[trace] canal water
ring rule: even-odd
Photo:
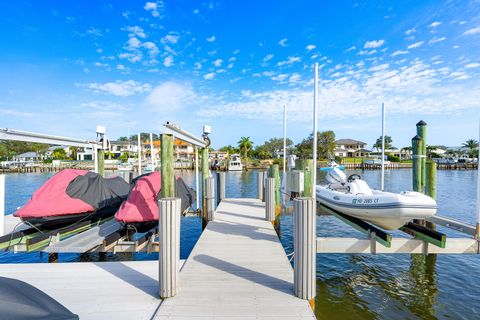
[[[317,282],[316,315],[320,319],[480,319],[480,257],[475,255],[442,255],[425,257],[421,255],[317,254]],[[437,191],[439,214],[455,218],[473,224],[475,220],[476,171],[438,171],[437,184]],[[33,191],[41,185],[52,174],[8,174],[6,180],[6,210],[9,215],[29,199]],[[227,173],[226,190],[226,197],[257,197],[256,184],[257,175],[255,171]],[[317,217],[317,236],[346,237],[365,237],[352,228],[332,216],[318,216]],[[181,224],[181,259],[187,257],[201,233],[201,220],[195,217],[183,217]],[[385,190],[395,192],[411,189],[411,169],[385,171]],[[47,256],[40,253],[20,253],[0,252],[0,263],[16,263],[47,262]],[[292,253],[292,215],[286,212],[281,219],[281,241],[287,253]],[[154,260],[159,257],[155,254],[108,254],[106,260]],[[59,254],[60,262],[81,261],[98,261],[99,256],[95,254]],[[350,171],[346,173],[359,173],[373,188],[380,188],[380,171]],[[190,186],[194,186],[194,174],[190,171],[178,172]],[[461,234],[439,227],[439,231],[446,232],[448,237],[461,237]],[[396,236],[405,236],[399,232],[392,232]],[[320,172],[319,181],[323,178]]]

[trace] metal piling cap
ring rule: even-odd
[[[425,126],[428,124],[422,120],[421,120],[415,125],[418,126]]]

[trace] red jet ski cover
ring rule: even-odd
[[[83,176],[89,172],[88,170],[65,169],[53,176],[43,185],[33,193],[32,197],[27,203],[14,213],[14,216],[22,218],[36,218],[52,216],[58,216],[68,214],[75,214],[94,211],[94,208],[89,204],[81,200],[70,197],[66,192],[67,188],[72,181],[79,176]]]
[[[127,201],[124,201],[115,215],[116,220],[126,223],[134,223],[149,222],[158,220],[158,206],[157,202],[159,193],[161,188],[161,177],[160,172],[152,172],[152,173],[141,176],[134,181],[135,185],[130,192]],[[181,206],[181,210],[184,211],[190,207],[195,197],[195,192],[185,184],[185,183],[180,177],[176,177],[175,182],[175,196],[181,198],[182,202]]]

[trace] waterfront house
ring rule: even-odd
[[[14,162],[21,162],[19,163],[25,162],[38,161],[43,160],[43,156],[42,156],[36,152],[30,151],[31,152],[27,152],[20,154],[14,156],[13,159]]]
[[[370,156],[371,150],[366,149],[366,143],[358,140],[350,139],[339,139],[334,142],[336,147],[334,151],[334,156],[345,157],[355,157],[366,158]]]

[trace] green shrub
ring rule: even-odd
[[[393,162],[400,162],[400,158],[399,157],[392,154],[388,154],[387,156],[387,160]]]

